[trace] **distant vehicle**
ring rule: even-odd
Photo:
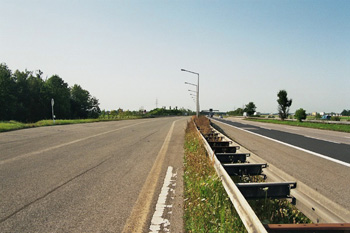
[[[223,118],[222,114],[221,116],[220,114],[220,118]]]
[[[329,115],[323,115],[321,118],[321,120],[330,120],[331,118],[331,116]]]

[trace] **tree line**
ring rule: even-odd
[[[287,119],[289,115],[289,110],[291,106],[293,101],[287,97],[287,93],[286,90],[280,90],[277,94],[278,100],[277,98],[278,108],[278,114],[280,119],[283,120]],[[252,102],[250,102],[242,108],[237,108],[236,110],[227,112],[228,115],[237,116],[241,116],[245,113],[249,116],[253,116],[256,111],[256,105]],[[306,112],[307,111],[302,108],[296,110],[294,117],[299,121],[305,120],[307,116]],[[348,110],[344,109],[341,113],[342,116],[350,116],[350,110]],[[322,115],[318,114],[317,113],[316,118],[320,119]],[[334,120],[338,121],[341,118],[337,117],[334,117]],[[335,115],[335,112],[334,114],[332,113],[331,115]]]
[[[341,113],[342,116],[350,116],[350,110],[348,110],[344,109]]]
[[[285,120],[289,115],[289,110],[292,104],[292,99],[289,99],[287,95],[287,91],[285,90],[280,90],[277,94],[278,100],[277,98],[278,108],[278,114],[281,120]],[[254,102],[250,102],[243,108],[239,108],[233,111],[228,112],[229,115],[236,115],[234,116],[243,115],[244,112],[245,113],[249,116],[253,116],[255,114],[256,110],[256,106]],[[304,109],[300,108],[295,112],[295,116],[299,122],[305,119],[306,119],[306,112]]]
[[[4,121],[13,120],[24,122],[35,122],[40,120],[52,118],[51,105],[51,99],[54,99],[54,113],[58,119],[73,119],[98,118],[100,114],[99,102],[97,98],[91,96],[89,92],[76,84],[71,87],[61,78],[57,74],[43,80],[43,74],[40,70],[36,72],[26,71],[18,71],[12,72],[5,63],[0,63],[0,120]]]

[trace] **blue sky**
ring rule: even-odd
[[[42,70],[45,77],[57,74],[71,86],[78,84],[98,98],[102,109],[116,109],[120,107],[124,109],[137,110],[142,107],[148,110],[155,108],[157,98],[159,106],[177,106],[195,110],[195,104],[190,96],[189,87],[184,82],[197,82],[196,75],[180,72],[181,68],[200,73],[200,101],[201,109],[213,108],[223,111],[233,110],[251,101],[255,103],[259,112],[277,112],[277,91],[285,89],[293,100],[291,112],[303,107],[308,112],[319,111],[340,112],[344,109],[350,109],[350,1],[297,0],[193,1],[73,1],[1,0],[0,27],[0,62],[6,63],[12,70]]]

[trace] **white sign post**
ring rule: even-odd
[[[54,100],[52,97],[51,102],[52,110],[52,114],[53,124],[55,124],[55,118],[53,106],[54,106]]]

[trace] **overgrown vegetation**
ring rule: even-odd
[[[245,228],[227,195],[223,187],[220,179],[217,175],[214,168],[198,135],[192,121],[187,125],[185,140],[185,172],[184,176],[185,190],[185,228],[187,232],[246,232]],[[300,212],[287,200],[275,200],[267,198],[260,200],[253,200],[249,201],[251,206],[263,224],[298,223],[310,223],[310,220]],[[202,132],[209,128],[209,121],[206,117],[194,118],[195,122]],[[250,179],[241,179],[238,177],[233,177],[234,181],[239,182],[251,182],[261,180],[259,177],[250,177]]]
[[[248,201],[250,205],[263,224],[303,224],[312,223],[310,219],[309,219],[293,205],[286,199],[275,199],[265,198],[267,199],[253,200]]]
[[[310,122],[304,121],[306,122],[287,121],[283,121],[275,119],[265,119],[247,118],[246,120],[256,121],[261,122],[268,123],[281,124],[295,126],[311,128],[320,129],[337,131],[344,132],[350,132],[350,125],[346,124],[340,124],[322,123]]]
[[[228,197],[221,183],[220,179],[216,174],[215,170],[206,153],[206,151],[197,134],[194,127],[193,122],[189,122],[186,130],[185,143],[185,159],[184,163],[185,167],[184,180],[185,188],[184,192],[185,198],[184,206],[185,210],[185,226],[186,232],[246,232],[245,228]]]

